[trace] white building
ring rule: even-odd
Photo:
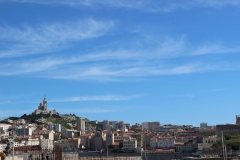
[[[162,136],[158,137],[157,142],[157,148],[170,148],[174,147],[175,141],[175,137],[174,136],[166,135],[167,136]]]
[[[26,120],[24,119],[18,119],[17,122],[17,124],[25,124],[26,122]]]
[[[8,140],[11,146],[18,147],[26,145],[25,144],[25,140],[21,140],[10,138]]]
[[[9,136],[9,131],[8,130],[11,126],[12,125],[1,123],[0,124],[0,136]]]
[[[52,150],[53,150],[54,145],[54,141],[50,139],[40,139],[40,144],[41,148],[47,150],[45,149]]]
[[[132,139],[130,140],[124,140],[123,143],[123,148],[125,151],[134,152],[137,147],[137,140],[136,139]]]
[[[128,130],[127,126],[124,125],[121,129],[122,132],[128,132]]]
[[[25,142],[25,146],[30,146],[39,145],[40,144],[39,139],[38,137],[30,137],[28,138],[27,138]]]

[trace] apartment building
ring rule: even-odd
[[[53,150],[54,146],[54,141],[50,139],[40,139],[40,145],[42,149],[47,150]]]
[[[34,136],[41,136],[41,134],[43,138],[47,139],[54,140],[54,136],[55,132],[52,130],[42,130],[44,131],[40,131],[34,132]]]
[[[176,142],[175,145],[176,151],[181,152],[187,152],[193,150],[193,144],[189,142],[186,143],[182,142]]]
[[[32,132],[32,128],[28,127],[23,126],[25,127],[21,128],[18,128],[16,131],[16,135],[19,136],[28,136],[32,135],[33,131]]]
[[[159,136],[157,139],[157,148],[170,148],[174,147],[175,141],[175,137],[170,135],[165,135],[163,136]]]
[[[40,141],[40,136],[35,136],[37,137],[33,136],[28,136],[30,137],[25,138],[25,146],[29,146],[40,145],[39,139]]]
[[[58,146],[59,147],[63,149],[64,150],[78,150],[80,145],[80,138],[67,138],[69,139],[65,139],[59,140],[54,142],[54,147]]]
[[[123,150],[129,152],[134,152],[137,147],[137,140],[135,139],[131,139],[129,140],[124,140],[123,143]]]
[[[85,118],[78,118],[77,121],[77,130],[81,132],[81,134],[85,134]]]
[[[61,131],[62,136],[65,138],[72,138],[79,137],[80,133],[80,131],[76,130],[69,129],[65,129]]]
[[[49,124],[48,127],[49,130],[54,130],[56,132],[61,132],[61,128],[62,128],[61,124]]]

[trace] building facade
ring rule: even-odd
[[[129,152],[134,152],[137,147],[137,140],[136,139],[132,139],[130,140],[124,140],[123,143],[123,150]]]
[[[164,148],[162,149],[169,148],[173,148],[175,143],[175,137],[173,136],[160,136],[159,138],[158,136],[157,143],[157,148]]]
[[[38,109],[37,109],[32,113],[33,115],[44,114],[49,114],[53,115],[54,114],[58,114],[55,109],[50,111],[48,111],[47,106],[47,102],[46,95],[44,95],[44,97],[43,102],[40,103],[38,107]]]
[[[83,118],[78,118],[77,121],[77,130],[81,132],[81,134],[85,134],[85,119]]]

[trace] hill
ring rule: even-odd
[[[65,114],[61,115],[57,114],[49,115],[51,114],[41,114],[35,115],[31,114],[27,115],[28,114],[25,114],[20,117],[10,117],[5,120],[4,120],[0,122],[9,123],[7,120],[14,120],[23,119],[28,123],[46,124],[61,124],[62,126],[62,128],[71,129],[76,129],[77,124],[77,120],[79,117],[74,114]],[[98,128],[99,130],[99,126],[98,126],[90,121],[91,120],[85,119],[85,125],[89,130],[94,131]]]

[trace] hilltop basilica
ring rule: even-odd
[[[43,102],[40,103],[38,107],[38,109],[37,109],[32,113],[33,115],[44,114],[48,114],[53,115],[54,114],[58,114],[55,109],[50,111],[47,110],[47,102],[46,95],[44,95],[44,97]]]

